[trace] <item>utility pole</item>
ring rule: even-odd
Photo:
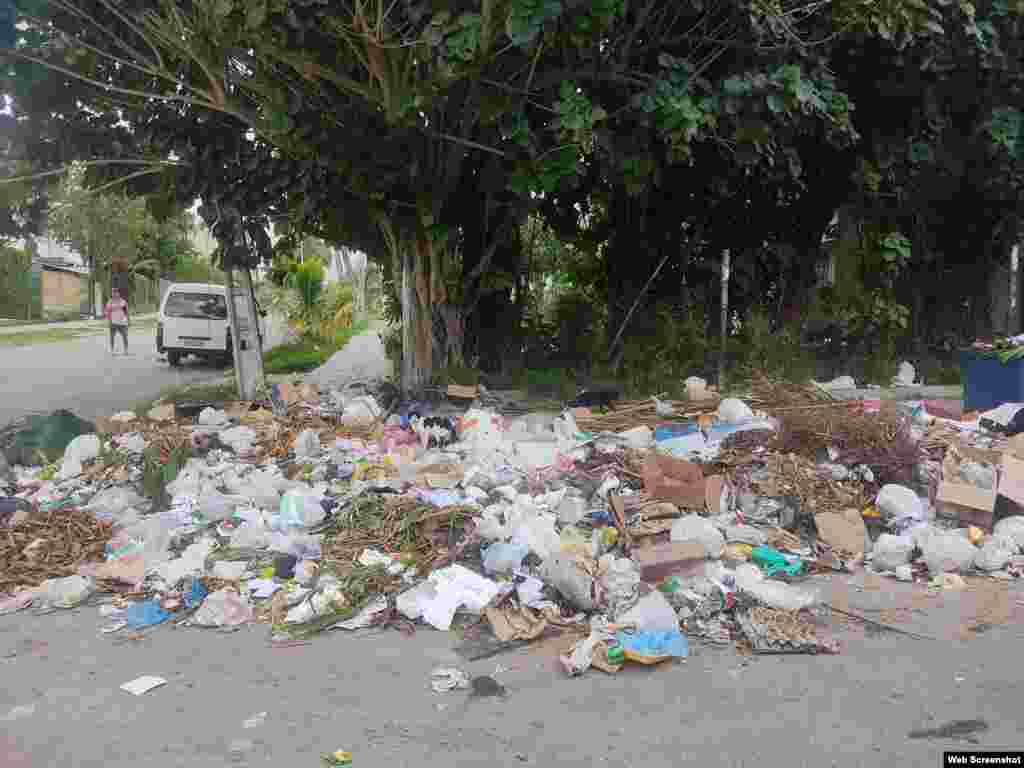
[[[724,249],[722,255],[721,280],[721,344],[718,377],[718,386],[720,394],[724,394],[726,382],[726,366],[728,331],[730,260],[731,254],[729,249]]]

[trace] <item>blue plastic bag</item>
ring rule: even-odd
[[[126,613],[127,624],[129,629],[136,630],[160,624],[171,618],[172,614],[164,610],[158,601],[154,600],[130,603]]]
[[[520,544],[514,544],[499,542],[495,542],[483,552],[483,565],[486,573],[509,573],[519,568],[529,552],[529,548]]]
[[[687,638],[678,630],[671,631],[649,631],[632,633],[620,632],[616,633],[616,640],[623,649],[627,659],[644,663],[654,663],[670,658],[687,658],[689,652]]]
[[[184,596],[184,604],[186,608],[190,609],[198,607],[208,595],[208,591],[204,585],[197,579],[193,578],[189,587]]]

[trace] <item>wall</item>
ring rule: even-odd
[[[42,300],[44,313],[76,313],[80,312],[82,300],[83,282],[82,276],[74,273],[50,269],[44,269],[42,273]]]

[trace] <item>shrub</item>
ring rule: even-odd
[[[286,281],[287,285],[297,291],[303,304],[304,309],[308,312],[312,309],[319,299],[323,291],[325,278],[325,270],[321,261],[317,258],[309,258],[304,263],[296,265]]]

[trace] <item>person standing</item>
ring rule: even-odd
[[[119,289],[113,287],[110,301],[106,304],[104,313],[109,322],[111,354],[115,354],[115,340],[117,335],[121,336],[123,341],[125,354],[127,354],[127,330],[130,324],[128,305],[127,301],[121,296]]]

